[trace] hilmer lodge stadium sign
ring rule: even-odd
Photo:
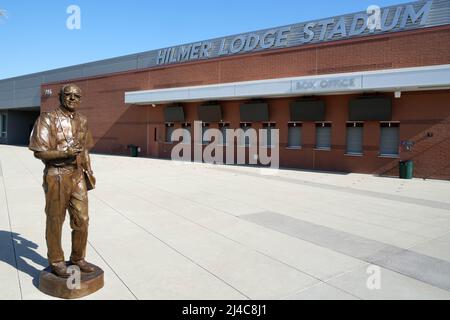
[[[274,49],[347,39],[364,36],[415,29],[446,24],[450,23],[449,19],[450,1],[446,0],[425,0],[381,9],[375,6],[369,7],[366,12],[362,12],[287,26],[226,37],[157,50],[155,52],[156,65],[160,65],[226,56],[237,54]]]

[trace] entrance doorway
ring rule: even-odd
[[[159,150],[160,134],[160,130],[159,125],[155,124],[148,124],[147,127],[147,156],[156,158],[159,157]]]

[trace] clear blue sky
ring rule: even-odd
[[[405,2],[401,0],[346,0],[342,1],[330,0],[275,0],[271,1],[235,0],[194,0],[188,1],[166,0],[70,0],[41,0],[37,1],[23,0],[0,0],[0,10],[7,10],[7,19],[0,18],[0,79],[123,55],[240,33],[279,26],[365,10],[370,5],[375,4],[382,7]],[[73,3],[81,8],[81,30],[70,30],[66,28],[67,7]]]

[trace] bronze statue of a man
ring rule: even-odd
[[[89,273],[94,271],[93,265],[86,262],[85,258],[88,233],[88,199],[87,190],[93,188],[92,181],[85,177],[93,177],[90,162],[89,151],[93,145],[93,139],[88,127],[86,117],[75,111],[81,101],[81,90],[77,85],[70,84],[62,87],[60,94],[60,106],[52,111],[42,113],[37,120],[31,133],[29,149],[33,151],[36,158],[41,159],[45,164],[43,185],[46,201],[46,239],[48,251],[48,258],[52,271],[59,277],[69,277],[61,243],[62,228],[67,211],[69,212],[72,235],[72,250],[70,260],[71,264],[79,266],[81,272]]]

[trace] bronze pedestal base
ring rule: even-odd
[[[95,271],[91,273],[81,273],[81,279],[79,288],[70,289],[68,283],[68,279],[66,278],[59,277],[53,273],[50,267],[48,267],[41,272],[39,282],[39,290],[44,293],[51,296],[64,299],[75,299],[84,297],[93,293],[104,287],[104,271],[100,268],[94,265],[92,265],[95,269]]]

